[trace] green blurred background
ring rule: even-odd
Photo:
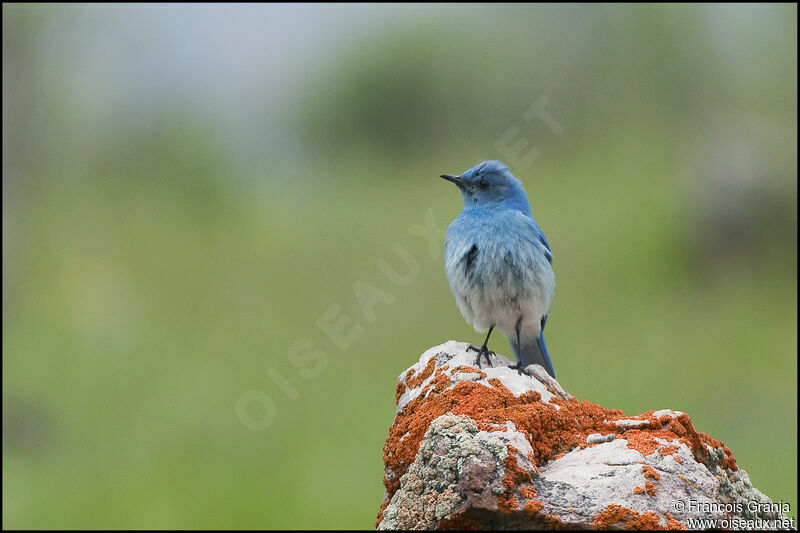
[[[758,488],[774,499],[797,505],[797,9],[795,5],[581,6],[29,6],[3,4],[3,527],[8,528],[371,528],[382,497],[382,447],[394,414],[394,380],[428,348],[450,339],[480,343],[455,306],[443,271],[442,233],[461,208],[461,196],[437,175],[460,172],[485,159],[501,159],[521,178],[554,252],[557,287],[546,336],[562,385],[579,398],[633,414],[662,407],[687,411],[699,429],[725,442]],[[338,343],[321,322],[333,323],[350,337]],[[384,272],[387,264],[405,277],[391,281]],[[501,337],[492,348],[511,355]],[[357,295],[377,299],[366,308]]]

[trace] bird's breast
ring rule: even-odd
[[[454,293],[492,301],[504,301],[513,305],[530,298],[545,299],[548,303],[552,298],[555,282],[552,268],[539,244],[531,239],[521,238],[512,231],[504,231],[491,227],[464,232],[457,230],[448,232],[445,257],[447,275]]]

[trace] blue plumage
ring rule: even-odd
[[[510,341],[519,371],[531,364],[541,364],[552,377],[556,375],[542,335],[555,287],[551,249],[543,233],[532,217],[529,203],[521,183],[499,161],[484,161],[460,176],[448,175],[440,176],[457,185],[464,198],[465,207],[449,227],[445,247],[445,267],[451,290],[465,319],[479,332],[489,331],[478,357],[478,365],[482,355],[488,356],[488,340],[494,327],[498,328]]]

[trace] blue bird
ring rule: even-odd
[[[489,361],[488,341],[494,328],[498,328],[509,340],[516,360],[515,368],[520,372],[530,364],[540,364],[554,379],[556,375],[542,334],[554,294],[555,278],[552,266],[553,256],[545,236],[531,215],[530,205],[521,182],[510,173],[507,167],[498,161],[485,161],[459,175],[444,174],[440,176],[455,184],[463,195],[465,207],[448,228],[445,246],[445,264],[448,281],[462,315],[479,332],[489,331],[481,349],[471,346],[478,354],[478,367],[483,356]]]

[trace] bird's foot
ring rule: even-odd
[[[490,356],[496,355],[495,353],[489,350],[487,346],[483,346],[479,348],[472,345],[468,345],[467,351],[474,351],[478,352],[477,358],[475,363],[480,370],[482,368],[481,363],[481,358],[485,357],[487,362],[491,367],[491,361]]]
[[[525,375],[526,375],[524,371],[520,368],[518,364],[514,364],[516,365],[510,365],[509,368],[516,370],[520,376]]]

